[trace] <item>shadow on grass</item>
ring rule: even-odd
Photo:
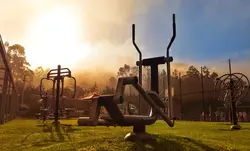
[[[50,124],[46,123],[47,124],[41,124],[36,126],[41,127],[42,127],[42,133],[40,132],[41,136],[42,135],[46,133],[50,133],[50,139],[45,139],[47,138],[42,139],[42,141],[36,142],[35,141],[34,146],[41,146],[40,144],[48,143],[59,142],[70,141],[71,139],[70,135],[68,134],[79,130],[81,129],[74,128],[70,125],[59,124],[59,125]],[[32,135],[36,133],[31,133],[27,135],[26,135],[22,141],[21,140],[21,144],[24,144],[28,139]]]
[[[215,151],[219,151],[219,149],[216,149],[209,146],[201,142],[190,138],[177,136],[171,136],[153,135],[153,136],[156,140],[157,141],[145,142],[139,142],[135,143],[136,145],[130,150],[143,151],[171,151],[175,150],[177,151],[194,150],[198,150]]]

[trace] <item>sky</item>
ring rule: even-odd
[[[134,22],[136,26],[136,41],[143,53],[143,58],[165,55],[167,45],[172,35],[172,14],[176,13],[177,34],[170,53],[174,60],[173,66],[177,68],[185,68],[192,63],[199,67],[205,65],[214,69],[228,71],[228,59],[231,58],[233,70],[237,72],[243,72],[250,76],[250,68],[246,67],[250,64],[250,17],[249,0],[211,0],[207,1],[199,0],[128,0],[124,1],[112,0],[76,0],[72,1],[62,0],[14,0],[10,1],[6,0],[0,0],[0,13],[3,14],[0,19],[0,33],[4,40],[23,45],[26,50],[27,60],[31,63],[32,67],[43,66],[52,68],[59,64],[79,69],[98,70],[111,70],[116,69],[126,63],[133,64],[138,57],[131,41],[131,26]],[[105,62],[106,66],[102,66]]]

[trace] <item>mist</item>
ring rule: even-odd
[[[88,85],[93,85],[95,82],[99,85],[105,85],[105,84],[111,76],[116,76],[119,68],[125,64],[135,67],[135,63],[138,58],[138,54],[132,44],[131,31],[131,24],[136,23],[136,19],[140,16],[148,16],[153,6],[163,4],[162,0],[155,2],[148,0],[140,0],[136,1],[132,0],[121,1],[113,0],[76,0],[74,1],[60,0],[49,1],[51,0],[36,1],[26,0],[12,1],[0,0],[1,4],[0,9],[0,14],[5,14],[0,19],[0,32],[4,40],[13,44],[16,43],[23,45],[26,49],[27,62],[30,62],[32,70],[33,69],[39,66],[51,68],[56,68],[58,64],[71,69],[79,84]],[[72,12],[75,14],[74,18],[77,22],[78,31],[77,32],[77,42],[88,44],[90,50],[86,58],[82,58],[69,49],[69,50],[62,52],[59,50],[51,50],[50,45],[47,46],[43,41],[34,41],[42,46],[43,44],[47,50],[31,47],[29,46],[33,43],[28,36],[30,26],[32,21],[38,16],[59,7],[66,8],[66,14]],[[227,62],[225,59],[225,63],[217,63],[213,60],[214,63],[203,63],[203,64],[191,61],[175,60],[175,55],[173,55],[174,61],[171,68],[176,69],[182,73],[185,72],[190,65],[194,65],[198,69],[202,66],[206,65],[212,70],[221,73],[226,73],[228,70]],[[69,54],[68,60],[76,60],[74,64],[68,64],[61,59],[57,62],[49,66],[43,65],[47,60],[51,60],[60,57],[60,53],[64,53]],[[247,65],[250,61],[240,61],[242,62],[233,63],[233,69],[239,71],[245,74],[250,75]],[[145,57],[148,53],[152,54],[148,49],[143,47],[143,45],[149,37],[145,36],[146,30],[144,36],[137,38],[142,40],[139,44],[143,51]],[[179,0],[173,10],[179,10],[181,2]],[[44,61],[36,62],[36,57],[45,57]],[[175,46],[182,44],[173,42],[174,47],[172,51],[181,51],[179,50],[175,50]],[[58,56],[50,55],[54,51],[58,51]],[[178,33],[176,41],[180,40],[181,33],[177,32]],[[65,44],[59,42],[55,43],[64,47]],[[169,30],[168,37],[170,38],[171,27]],[[50,33],[46,33],[47,37],[51,36]],[[74,45],[70,48],[74,49]],[[180,20],[178,20],[177,25]]]

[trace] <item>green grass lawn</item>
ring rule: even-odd
[[[72,128],[64,132],[62,128],[56,131],[55,126],[52,131],[45,128],[46,127],[37,126],[37,121],[31,120],[15,120],[0,126],[0,151],[8,150],[19,151],[19,150],[32,151],[40,150],[53,151],[67,151],[76,150],[80,151],[123,150],[155,150],[159,151],[164,150],[178,151],[181,150],[188,150],[192,151],[197,150],[211,151],[218,150],[220,151],[225,150],[250,150],[250,123],[241,123],[242,130],[236,131],[229,131],[230,126],[226,123],[196,122],[185,122],[177,121],[174,128],[169,128],[163,121],[159,121],[155,124],[147,127],[147,132],[151,133],[157,140],[157,145],[146,145],[138,143],[124,142],[123,138],[127,133],[131,132],[132,127],[83,127],[73,126]],[[76,125],[76,120],[69,121],[62,121],[62,123],[67,123]]]

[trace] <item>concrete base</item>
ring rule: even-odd
[[[145,132],[136,133],[134,132],[130,132],[132,133],[128,133],[124,138],[125,141],[128,141],[135,142],[139,141],[146,142],[144,141],[149,142],[147,141],[151,142],[155,142],[156,140],[149,134]]]
[[[241,128],[242,127],[238,124],[236,125],[232,125],[230,128],[230,130],[240,130]]]

